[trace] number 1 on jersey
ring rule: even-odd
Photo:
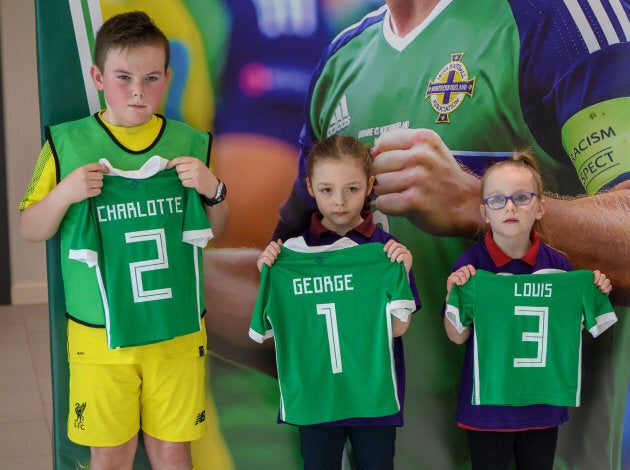
[[[340,373],[342,372],[342,364],[339,343],[338,331],[336,315],[336,308],[334,303],[330,303],[326,304],[317,304],[317,314],[325,316],[331,363],[333,374]]]

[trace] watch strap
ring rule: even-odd
[[[218,184],[216,193],[213,198],[209,198],[202,194],[200,194],[200,198],[205,205],[209,206],[213,206],[218,204],[224,200],[226,196],[227,192],[227,188],[225,184],[222,180],[218,179]]]

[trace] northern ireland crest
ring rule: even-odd
[[[475,86],[476,77],[469,78],[467,67],[461,60],[464,54],[464,52],[451,54],[451,61],[442,68],[436,76],[434,80],[430,80],[425,95],[425,99],[429,98],[433,109],[439,114],[435,123],[450,123],[450,114],[456,110],[463,102],[467,96],[472,98]]]

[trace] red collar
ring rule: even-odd
[[[501,267],[507,264],[514,259],[503,252],[493,239],[491,230],[488,230],[485,235],[485,243],[489,253],[493,261],[497,267]],[[532,244],[530,248],[524,256],[520,258],[524,262],[533,267],[535,265],[540,245],[540,240],[538,234],[532,230],[530,236]]]
[[[345,235],[347,236],[352,232],[356,232],[365,237],[370,238],[376,228],[376,226],[373,221],[373,215],[371,211],[362,211],[361,215],[364,221],[361,223]],[[321,213],[317,212],[312,213],[310,231],[319,239],[323,233],[336,233],[322,225],[321,221],[322,217]]]

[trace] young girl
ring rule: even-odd
[[[491,166],[484,175],[481,189],[483,202],[480,206],[481,215],[489,226],[484,239],[465,251],[455,263],[454,271],[447,280],[447,299],[453,284],[464,285],[479,268],[493,273],[530,274],[548,267],[568,272],[573,269],[569,260],[562,254],[540,241],[534,228],[545,212],[542,181],[536,162],[530,154],[521,151],[509,159]],[[540,405],[515,406],[473,405],[470,400],[473,393],[473,357],[474,347],[471,334],[472,325],[459,332],[445,316],[444,321],[448,337],[457,344],[466,343],[466,347],[456,419],[459,426],[467,430],[469,446],[473,470],[506,470],[513,453],[519,470],[552,470],[559,426],[568,420],[567,408],[562,406]],[[611,283],[604,274],[594,270],[594,282],[601,291],[607,294],[611,289]]]
[[[372,158],[369,149],[353,138],[345,136],[333,136],[315,145],[307,157],[307,189],[315,199],[318,211],[313,214],[310,226],[302,235],[308,247],[330,245],[343,238],[351,240],[359,245],[379,241],[391,261],[404,263],[409,281],[413,300],[409,301],[411,312],[421,306],[411,271],[412,259],[410,252],[390,235],[375,225],[368,207],[375,179],[372,173]],[[301,451],[305,469],[341,469],[343,449],[348,438],[351,444],[356,467],[363,469],[393,469],[396,427],[403,425],[404,366],[401,335],[407,330],[409,323],[393,317],[393,347],[397,390],[400,409],[396,414],[376,417],[357,417],[312,425],[299,425]],[[258,267],[261,271],[264,264],[271,266],[280,254],[282,242],[278,240],[269,244],[258,259]],[[365,341],[361,344],[367,352],[373,345]],[[374,286],[378,285],[377,279],[381,273],[374,273]]]

